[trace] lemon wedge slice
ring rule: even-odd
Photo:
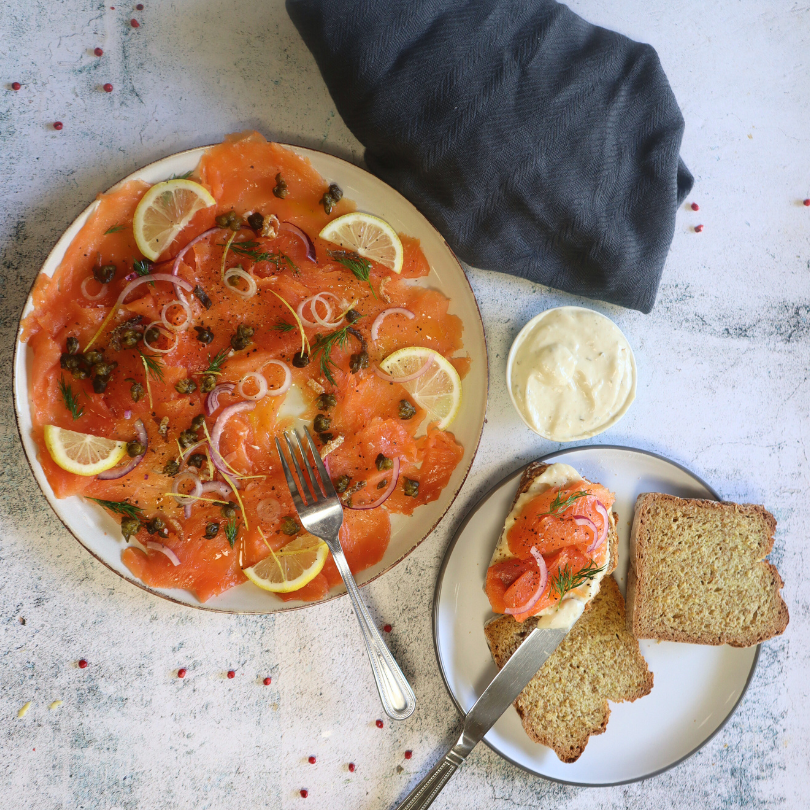
[[[246,576],[261,589],[277,593],[287,593],[297,590],[312,581],[323,569],[328,553],[328,547],[325,542],[310,534],[305,534],[288,543],[278,551],[271,551],[270,555],[253,566],[243,569]]]
[[[145,194],[136,208],[133,220],[133,231],[138,248],[147,259],[155,261],[189,222],[197,211],[215,205],[217,200],[200,184],[190,180],[178,178],[155,184]]]
[[[117,465],[127,453],[127,443],[93,435],[81,433],[47,424],[44,428],[45,444],[54,462],[64,470],[82,476],[94,476]]]
[[[462,394],[462,384],[458,373],[454,367],[444,356],[433,350],[421,347],[408,347],[395,351],[380,363],[380,368],[392,377],[406,377],[415,373],[430,359],[433,359],[430,366],[420,377],[401,383],[421,408],[427,410],[430,421],[439,420],[438,427],[443,430],[447,428],[457,416],[461,406]]]
[[[403,246],[395,230],[381,218],[363,212],[354,212],[336,218],[326,225],[319,234],[320,238],[352,251],[367,259],[380,263],[396,273],[400,273],[403,265]]]

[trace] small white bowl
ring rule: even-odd
[[[584,307],[568,306],[554,308],[541,312],[533,318],[523,327],[514,340],[510,349],[507,361],[506,380],[507,388],[512,403],[522,420],[531,430],[544,438],[554,441],[565,443],[582,440],[602,433],[621,419],[635,399],[637,376],[636,362],[632,349],[625,335],[613,321],[600,313]],[[559,312],[565,310],[579,310],[605,320],[615,329],[625,342],[629,351],[632,378],[630,390],[623,405],[606,421],[595,428],[587,430],[580,434],[562,440],[539,430],[530,423],[520,404],[516,401],[512,388],[512,372],[516,355],[527,336],[541,320],[547,317],[550,313]]]

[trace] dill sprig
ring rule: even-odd
[[[91,497],[90,500],[94,501],[103,507],[116,514],[124,515],[131,518],[140,519],[143,510],[139,507],[126,501],[111,501]]]
[[[578,491],[573,493],[565,499],[561,498],[562,493],[558,492],[555,497],[550,506],[547,514],[552,515],[560,514],[564,512],[574,504],[579,498],[587,497],[590,493],[583,491]]]
[[[275,265],[277,271],[283,271],[285,264],[296,276],[300,272],[298,267],[289,256],[280,250],[272,252],[257,250],[259,243],[255,241],[248,240],[240,242],[232,242],[228,245],[219,242],[219,246],[227,247],[232,252],[238,255],[248,258],[254,262],[266,261]]]
[[[159,356],[144,354],[142,351],[138,350],[147,374],[157,381],[162,382],[164,381],[164,367]]]
[[[231,518],[225,526],[225,534],[231,548],[235,547],[234,546],[238,531],[237,523],[235,518]]]
[[[207,369],[201,373],[205,374],[218,375],[222,373],[222,365],[227,358],[228,353],[228,349],[222,349],[217,353],[213,359],[209,359],[209,365]]]
[[[79,406],[78,399],[70,384],[65,382],[64,377],[60,375],[59,388],[60,394],[66,409],[70,411],[74,421],[80,418],[84,412],[83,407]]]
[[[152,263],[145,259],[141,260],[138,260],[133,263],[133,270],[138,276],[142,277],[150,275],[153,267]],[[154,286],[154,281],[149,281],[150,286]]]
[[[320,354],[319,364],[322,372],[326,378],[332,385],[336,385],[335,380],[331,373],[329,366],[338,367],[336,363],[332,360],[331,353],[335,346],[342,348],[346,345],[349,335],[357,337],[362,343],[362,339],[357,331],[348,325],[330,334],[319,334],[316,338],[314,345],[312,347],[312,356]]]
[[[370,277],[371,265],[369,261],[353,251],[341,250],[332,251],[328,250],[328,254],[331,258],[351,271],[358,280],[367,282],[376,299],[376,294],[371,283]]]
[[[551,580],[551,594],[558,594],[560,601],[566,593],[593,579],[598,574],[604,570],[605,566],[597,567],[594,561],[590,560],[586,566],[574,573],[569,564],[564,565]]]
[[[276,322],[271,328],[279,332],[286,333],[292,331],[296,329],[296,325],[290,323],[280,318]]]
[[[169,179],[171,180],[178,179],[187,179],[193,174],[193,170],[190,170],[180,175],[172,175],[171,179],[170,177]]]
[[[111,227],[106,231],[105,230],[105,235],[113,234],[124,230],[126,226],[121,224],[118,224]]]

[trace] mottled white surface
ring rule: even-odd
[[[486,324],[491,364],[489,419],[472,475],[440,529],[399,567],[364,591],[376,617],[392,624],[391,647],[413,682],[420,708],[406,723],[374,727],[381,712],[348,601],[274,618],[209,615],[165,603],[124,583],[90,557],[63,529],[38,491],[20,449],[11,403],[10,364],[19,311],[38,268],[59,234],[100,189],[155,158],[246,128],[359,161],[363,151],[339,119],[314,63],[278,0],[154,0],[138,13],[133,5],[11,0],[0,7],[0,272],[3,377],[0,417],[0,734],[2,805],[17,808],[209,808],[301,806],[300,787],[309,789],[308,804],[320,808],[385,808],[394,805],[445,746],[459,723],[435,664],[431,630],[432,593],[442,554],[467,507],[510,469],[558,447],[529,433],[512,409],[503,382],[506,352],[520,326],[542,308],[583,301],[501,275],[470,271]],[[791,623],[784,637],[765,643],[753,685],[729,725],[688,762],[643,783],[599,790],[560,786],[525,774],[483,748],[477,749],[434,805],[440,807],[530,808],[805,808],[810,755],[806,493],[810,484],[807,450],[810,382],[810,209],[800,204],[810,193],[810,8],[799,2],[671,3],[660,0],[577,0],[572,7],[586,17],[656,46],[687,120],[683,154],[696,179],[697,214],[682,207],[657,306],[649,317],[594,303],[621,326],[635,349],[639,370],[638,400],[623,421],[595,441],[632,445],[662,453],[692,468],[729,499],[765,503],[780,520],[774,559],[785,577]],[[22,720],[16,712],[29,699],[33,706]]]

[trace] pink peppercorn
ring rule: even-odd
[[[235,676],[235,672],[234,670],[230,670],[227,672],[227,676],[229,679],[233,679]]]
[[[384,724],[382,720],[378,719],[375,724],[376,724],[377,728],[378,728],[382,729],[384,726]]]
[[[384,632],[389,633],[392,631],[392,626],[389,624],[387,624],[383,626]]]
[[[810,207],[810,198],[808,198],[803,200],[803,205],[807,207]]]
[[[59,131],[63,129],[63,124],[61,121],[58,121],[54,122],[53,127],[55,130]]]
[[[187,670],[184,668],[180,668],[177,673],[177,677],[182,679],[186,676]]]
[[[83,669],[87,667],[88,666],[88,662],[84,659],[80,659],[78,662],[78,666]]]
[[[304,789],[302,789],[299,791],[302,798],[307,798],[308,794],[308,790]]]
[[[352,762],[351,761],[348,765],[348,768],[350,772],[355,772],[356,767],[354,763]]]
[[[703,231],[704,227],[701,223],[700,225],[695,226],[694,231],[697,233],[699,233]]]
[[[11,85],[12,90],[17,91],[21,89],[21,85],[20,83],[15,81]]]
[[[699,206],[697,203],[693,202],[692,204],[691,202],[691,208],[693,211],[697,211],[699,210]]]
[[[406,750],[404,753],[404,758],[410,760],[412,757],[412,751],[410,750]]]
[[[105,83],[103,86],[104,91],[110,94],[113,90],[113,85],[110,83]]]
[[[271,677],[266,677],[263,679],[263,683],[265,686],[269,686],[272,682],[272,681]]]
[[[139,3],[139,4],[136,5],[136,10],[140,10],[139,11],[144,9],[144,5]]]
[[[132,28],[138,28],[140,27],[140,23],[135,19],[130,19],[130,24]]]
[[[309,756],[308,759],[309,764],[315,764],[316,762],[316,757],[314,756]]]
[[[98,47],[97,46],[94,50],[94,52],[95,56],[100,57],[102,56],[104,52],[103,52],[102,48]]]

